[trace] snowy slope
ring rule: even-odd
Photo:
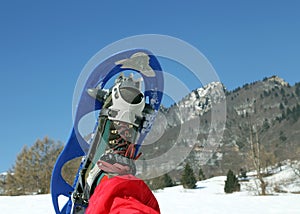
[[[223,214],[228,213],[245,214],[249,213],[262,214],[273,214],[277,213],[294,214],[300,214],[300,195],[294,194],[284,194],[277,196],[251,196],[246,192],[242,192],[231,194],[224,194],[223,190],[225,177],[216,177],[198,183],[196,190],[186,190],[179,186],[157,191],[155,194],[159,202],[162,213],[173,214],[177,213],[179,214],[186,213],[191,214],[210,213]],[[0,211],[4,214],[8,213],[29,214],[54,213],[53,210],[50,195],[38,195],[34,196],[22,196],[12,197],[0,196]]]
[[[242,192],[230,194],[225,194],[223,189],[225,177],[216,177],[202,182],[198,182],[197,189],[193,190],[186,190],[179,186],[166,189],[155,194],[160,204],[162,213],[178,213],[199,214],[203,213],[207,214],[225,214],[229,213],[244,214],[276,214],[274,213],[283,214],[300,214],[300,195],[287,194],[278,196],[257,196],[249,195],[248,192]]]
[[[242,183],[242,190],[243,191],[231,194],[225,194],[223,189],[224,187],[225,176],[221,176],[205,180],[197,183],[197,189],[191,190],[185,190],[182,186],[178,186],[156,191],[154,193],[159,202],[162,214],[180,214],[184,213],[189,214],[215,214],[228,214],[226,213],[235,214],[299,214],[300,212],[300,194],[293,194],[289,193],[283,194],[276,193],[276,195],[270,196],[257,196],[253,195],[253,192],[249,192],[246,187],[255,181],[253,181]],[[16,213],[21,214],[29,214],[54,213],[50,195],[37,195],[33,196],[18,196],[12,197],[4,196],[0,196],[0,213],[5,214],[7,213],[12,214]],[[299,177],[292,176],[291,168],[287,167],[283,167],[283,169],[272,176],[268,178],[268,182],[283,183],[284,180],[291,180],[292,177],[294,178],[292,187],[292,191],[286,191],[288,192],[292,192],[299,187]],[[289,188],[285,184],[284,188]]]

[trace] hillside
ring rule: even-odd
[[[153,145],[144,145],[142,148],[145,152],[146,159],[158,157],[162,154],[178,147],[175,153],[168,154],[168,160],[164,163],[160,164],[158,168],[164,168],[165,171],[174,168],[174,164],[180,162],[178,157],[182,157],[188,153],[184,148],[192,147],[191,152],[184,162],[191,162],[196,173],[202,166],[207,176],[220,175],[224,175],[230,169],[238,173],[240,169],[249,170],[253,170],[253,165],[249,159],[251,150],[249,142],[251,138],[259,144],[261,151],[261,167],[265,167],[286,159],[299,159],[298,155],[300,151],[300,119],[300,82],[292,86],[276,75],[256,82],[247,84],[232,91],[227,91],[221,83],[215,82],[193,91],[180,101],[169,108],[162,108],[160,112],[161,118],[165,118],[164,122],[155,123],[153,128],[154,132],[153,136],[159,136]],[[183,164],[177,166],[177,170],[173,171],[173,176],[178,178]],[[223,115],[220,112],[225,109],[226,119],[222,120]],[[226,105],[223,109],[221,105]]]

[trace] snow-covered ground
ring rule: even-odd
[[[300,195],[294,194],[285,194],[274,196],[256,196],[252,195],[247,192],[241,192],[230,194],[225,194],[223,189],[224,185],[225,177],[216,177],[200,182],[198,182],[197,189],[193,190],[186,190],[179,186],[165,189],[156,193],[155,194],[160,204],[162,213],[178,213],[201,214],[203,213],[208,214],[223,214],[227,213],[246,214],[268,214],[300,214]]]
[[[180,214],[184,213],[189,214],[228,214],[254,214],[300,214],[300,194],[293,194],[290,192],[299,192],[300,185],[299,184],[300,178],[294,174],[289,167],[282,167],[282,171],[277,171],[274,175],[267,178],[267,180],[270,184],[270,189],[275,186],[289,193],[274,193],[269,196],[255,196],[257,189],[255,189],[255,182],[253,179],[248,182],[243,182],[241,188],[241,192],[230,194],[224,194],[224,186],[225,176],[216,177],[206,180],[197,183],[197,189],[191,190],[185,190],[182,186],[178,186],[156,191],[154,193],[159,202],[162,214]],[[12,197],[4,196],[0,196],[0,214],[10,214],[14,213],[23,214],[29,214],[54,213],[50,195],[36,195],[34,196],[18,196]],[[287,185],[284,184],[287,180]]]

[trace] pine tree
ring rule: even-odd
[[[166,187],[170,187],[174,186],[172,179],[168,174],[164,174],[163,178],[164,180],[164,186]]]
[[[237,178],[234,174],[232,170],[229,170],[227,174],[227,179],[226,177],[225,185],[224,189],[225,193],[231,193],[236,191],[240,191],[240,185]]]
[[[181,178],[181,184],[182,184],[184,188],[189,189],[194,189],[196,186],[196,179],[193,171],[189,164],[187,163],[185,166],[184,171]]]
[[[295,92],[297,96],[300,96],[300,83],[296,83],[295,85],[296,87]]]
[[[206,178],[206,177],[201,167],[199,170],[198,177],[199,181],[207,179]]]
[[[279,109],[282,110],[284,109],[284,105],[281,103],[280,102]]]
[[[240,176],[242,179],[246,179],[247,177],[247,171],[245,169],[241,168],[240,171]]]
[[[265,118],[265,119],[262,126],[262,131],[267,131],[270,127],[270,125],[267,118]]]
[[[282,130],[281,132],[280,130],[279,137],[280,142],[284,143],[287,139],[287,138]]]

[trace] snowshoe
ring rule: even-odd
[[[136,174],[136,169],[134,161],[140,157],[139,147],[150,130],[162,98],[163,82],[161,68],[157,60],[149,51],[143,50],[130,50],[115,55],[105,61],[95,68],[88,78],[79,102],[72,133],[70,138],[64,149],[58,159],[53,171],[51,183],[51,190],[53,202],[56,213],[83,213],[88,205],[90,197],[98,184],[109,177],[117,175]],[[92,136],[91,140],[87,143],[80,134],[78,130],[78,124],[81,118],[88,113],[96,110],[100,110],[96,128]],[[72,159],[80,156],[84,157],[75,179],[73,187],[69,186],[64,180],[61,175],[62,166],[68,161]],[[108,90],[104,88],[105,84],[116,74],[125,70],[131,70],[137,72],[141,75],[144,82],[144,91],[142,91],[141,80],[135,80],[133,75],[126,77],[121,73],[115,81],[114,85]],[[59,210],[58,201],[58,195],[68,196],[69,200],[63,208]]]

